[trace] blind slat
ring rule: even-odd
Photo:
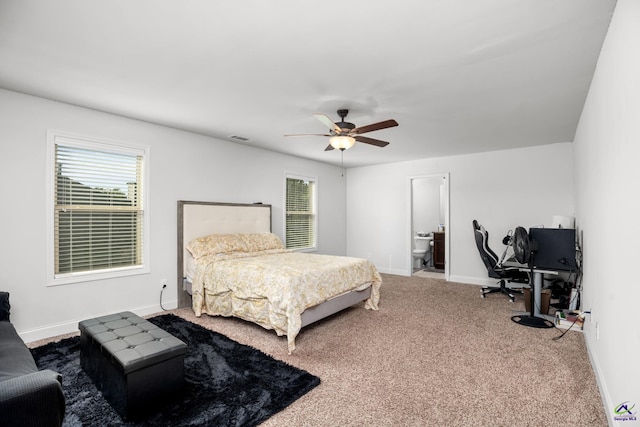
[[[136,266],[142,265],[144,216],[142,193],[142,181],[143,155],[131,153],[120,153],[55,143],[55,192],[54,196],[55,274],[64,274]]]
[[[315,188],[316,184],[314,180],[310,179],[303,179],[287,177],[286,182],[287,193],[286,194],[286,218],[285,223],[286,247],[292,249],[299,249],[316,247],[316,239]]]

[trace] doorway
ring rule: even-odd
[[[410,192],[410,229],[408,233],[409,249],[409,268],[408,275],[437,278],[448,280],[449,276],[449,197],[449,173],[444,173],[411,177],[409,182]],[[426,253],[422,256],[426,244]]]

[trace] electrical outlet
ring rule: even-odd
[[[596,338],[596,340],[599,340],[599,324],[597,321],[595,324]]]
[[[161,279],[161,285],[163,289],[166,288],[167,284],[167,279]]]

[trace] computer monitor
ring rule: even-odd
[[[529,239],[534,242],[531,248],[537,248],[533,257],[533,267],[539,269],[569,271],[576,271],[576,250],[575,229],[549,228],[531,228],[529,231]]]

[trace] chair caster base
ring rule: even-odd
[[[481,292],[481,298],[486,298],[486,294],[497,293],[501,293],[508,297],[510,302],[515,302],[515,293],[524,293],[520,289],[507,288],[503,286],[497,287],[483,286]]]

